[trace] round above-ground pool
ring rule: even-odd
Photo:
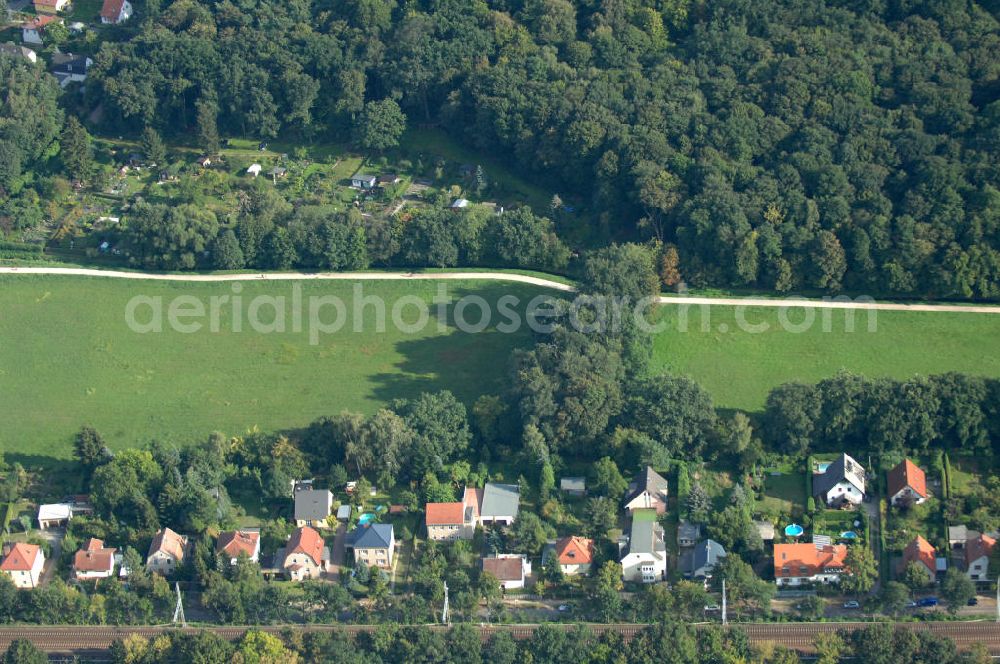
[[[858,536],[856,532],[852,531],[846,531],[841,533],[840,538],[845,539],[852,540],[857,539]]]
[[[785,535],[791,537],[796,537],[800,536],[804,533],[804,529],[801,525],[795,524],[789,524],[784,530]]]
[[[359,516],[358,521],[358,525],[363,526],[367,525],[374,521],[377,516],[373,513],[364,513]]]

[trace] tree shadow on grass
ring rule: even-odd
[[[394,365],[395,372],[377,374],[371,378],[374,383],[371,398],[385,402],[398,398],[412,398],[429,391],[450,390],[464,403],[471,405],[480,395],[501,392],[508,384],[511,354],[516,348],[529,348],[533,343],[532,334],[524,320],[529,301],[545,291],[517,284],[490,283],[477,288],[452,288],[448,291],[453,303],[446,308],[445,323],[448,329],[447,333],[428,336],[411,335],[394,343],[395,349],[403,359]],[[477,296],[486,301],[491,309],[490,324],[481,331],[462,331],[457,324],[455,302],[467,296]],[[506,295],[514,295],[519,301],[510,308],[520,317],[521,323],[513,332],[502,332],[496,327],[509,320],[498,311],[497,300]],[[481,312],[478,306],[471,304],[465,309],[464,320],[474,326],[480,321]],[[436,307],[432,312],[428,330],[437,329]]]

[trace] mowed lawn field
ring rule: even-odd
[[[242,332],[235,333],[224,316],[216,334],[207,329],[188,334],[170,330],[165,309],[174,296],[192,295],[209,305],[209,297],[234,294],[232,283],[179,283],[38,275],[0,277],[0,447],[12,461],[23,455],[70,457],[74,433],[85,423],[96,427],[114,448],[142,445],[154,438],[182,443],[203,438],[214,430],[237,435],[252,427],[275,430],[304,426],[318,417],[348,410],[370,412],[398,397],[411,397],[428,390],[450,389],[469,406],[482,393],[496,392],[504,385],[511,349],[529,343],[530,332],[502,333],[492,328],[476,334],[458,332],[449,321],[445,332],[439,332],[435,308],[430,323],[419,333],[399,332],[391,323],[391,307],[401,296],[415,296],[428,303],[442,283],[454,298],[475,292],[492,304],[501,294],[517,294],[525,303],[541,291],[527,286],[486,282],[364,281],[364,296],[378,296],[387,302],[386,333],[375,334],[375,308],[366,308],[363,332],[353,331],[351,282],[301,282],[302,297],[333,295],[345,300],[349,321],[339,333],[321,335],[319,344],[311,346],[304,321],[302,333],[258,333],[249,328],[245,312]],[[125,323],[126,304],[135,294],[163,298],[163,332],[138,334]],[[290,310],[292,282],[255,282],[251,279],[242,283],[243,310],[256,295],[284,296]],[[412,323],[417,317],[413,306],[401,310],[404,321]],[[150,309],[140,306],[136,317],[148,322]],[[472,306],[465,318],[478,322],[478,310]],[[323,320],[334,320],[333,308],[322,309]],[[271,321],[270,309],[264,307],[258,319]]]
[[[316,418],[350,409],[368,413],[398,397],[410,397],[427,390],[450,389],[469,406],[480,395],[504,388],[512,349],[532,342],[526,327],[511,335],[490,328],[480,333],[460,333],[449,320],[443,333],[434,319],[417,334],[397,330],[390,322],[382,334],[374,330],[374,310],[366,308],[362,332],[355,332],[350,303],[355,283],[335,281],[301,281],[302,297],[334,295],[348,303],[348,321],[342,330],[310,345],[307,329],[282,332],[265,334],[250,329],[245,311],[242,333],[233,332],[225,305],[219,332],[178,333],[167,326],[166,308],[172,298],[188,294],[207,304],[212,296],[233,296],[233,283],[180,283],[39,275],[0,276],[0,449],[12,460],[41,463],[46,457],[69,458],[74,434],[83,423],[95,426],[114,448],[143,445],[153,438],[183,444],[220,430],[233,436],[255,426],[268,431],[302,427]],[[820,313],[811,329],[800,333],[782,330],[776,309],[748,308],[747,321],[770,324],[767,333],[740,332],[733,306],[712,306],[708,330],[704,332],[698,307],[690,307],[686,332],[681,328],[682,310],[673,304],[660,309],[667,327],[655,339],[653,368],[688,374],[708,389],[720,407],[760,410],[771,387],[790,380],[817,381],[843,368],[873,376],[903,377],[951,370],[1000,377],[1000,316],[980,314],[878,312],[876,332],[867,332],[865,314],[858,314],[854,333],[844,332],[844,312],[832,312],[830,331],[825,333]],[[503,282],[361,281],[364,294],[385,299],[388,310],[403,295],[430,302],[442,285],[453,299],[474,293],[492,304],[502,295],[515,294],[523,304],[544,290]],[[163,298],[164,332],[140,334],[129,329],[125,321],[126,303],[136,295]],[[250,280],[241,282],[244,311],[257,295],[291,297],[293,283]],[[139,308],[139,319],[148,320],[148,309]],[[474,306],[466,318],[479,320]],[[271,320],[266,306],[260,319]],[[403,317],[412,322],[413,308]]]
[[[843,369],[869,376],[906,377],[953,371],[992,377],[1000,377],[1000,314],[878,311],[874,314],[874,331],[869,331],[867,312],[854,312],[854,332],[847,332],[850,313],[840,310],[816,310],[814,321],[810,326],[802,309],[788,309],[786,321],[791,325],[783,325],[778,309],[747,307],[741,318],[732,306],[684,307],[672,305],[661,308],[666,329],[655,338],[653,367],[690,375],[711,392],[717,406],[752,411],[762,410],[770,388],[789,381],[816,382]],[[740,321],[753,325],[768,325],[763,333],[746,332]]]

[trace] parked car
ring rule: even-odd
[[[918,600],[918,606],[923,607],[931,607],[938,606],[939,602],[938,598],[934,597],[926,597]]]
[[[562,604],[557,607],[559,612],[566,612],[570,611],[571,607],[566,604]]]
[[[978,599],[975,597],[971,597],[967,602],[967,606],[977,606],[978,604]]]
[[[862,607],[858,601],[851,600],[843,603],[843,609],[859,609]]]
[[[721,607],[715,604],[705,605],[704,611],[709,612],[720,611]]]

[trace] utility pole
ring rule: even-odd
[[[727,626],[727,603],[726,582],[724,578],[722,581],[722,624]]]
[[[997,614],[996,622],[1000,624],[1000,577],[998,577],[997,584],[996,594]]]
[[[444,580],[444,600],[442,616],[441,620],[442,624],[448,624],[449,612],[449,599],[447,582]]]
[[[172,622],[175,624],[180,623],[182,627],[187,627],[187,625],[183,607],[181,593],[179,587],[179,582],[175,582],[176,600],[176,604]]]

